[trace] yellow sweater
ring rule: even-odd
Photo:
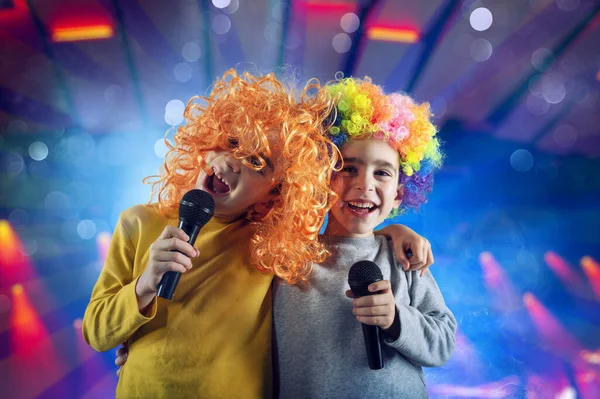
[[[271,334],[272,313],[271,290],[272,275],[261,274],[249,264],[249,242],[252,232],[243,221],[225,224],[213,220],[203,227],[195,244],[201,255],[193,261],[194,268],[182,275],[174,297],[171,301],[160,298],[154,300],[145,316],[139,313],[135,292],[136,281],[148,264],[149,248],[167,224],[176,225],[177,220],[167,220],[158,213],[155,207],[139,205],[124,211],[116,227],[104,267],[95,286],[83,320],[83,334],[86,342],[99,351],[105,351],[129,341],[129,357],[122,371],[117,388],[117,398],[263,398],[272,396]]]

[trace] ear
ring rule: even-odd
[[[276,200],[280,194],[281,184],[278,184],[272,189],[268,195],[264,200],[253,205],[250,211],[251,219],[256,221],[261,219],[265,217],[270,211],[274,206]]]
[[[399,183],[397,190],[395,200],[394,198],[394,203],[393,208],[396,209],[401,205],[404,194],[404,186],[400,184]]]
[[[265,217],[275,205],[275,203],[280,194],[281,190],[281,184],[277,184],[276,186],[272,188],[268,195],[264,200],[253,205],[250,210],[249,214],[251,219],[256,221],[261,219]]]
[[[265,217],[273,207],[274,205],[274,198],[269,198],[268,200],[254,204],[252,212],[251,211],[253,220],[259,220]]]

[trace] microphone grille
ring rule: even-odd
[[[189,191],[185,194],[180,202],[179,209],[179,218],[187,221],[186,222],[195,224],[200,226],[204,226],[213,217],[215,205],[213,197],[205,191],[198,189],[194,189]]]
[[[351,289],[356,296],[363,296],[371,294],[367,289],[367,286],[377,281],[383,280],[383,276],[381,270],[378,265],[371,261],[364,260],[357,262],[351,266],[348,276],[348,282]]]

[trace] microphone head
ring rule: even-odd
[[[185,194],[180,202],[179,209],[179,219],[189,223],[195,224],[201,227],[203,226],[213,217],[215,205],[213,197],[205,191],[198,189],[194,189],[189,191]]]
[[[379,267],[372,261],[363,260],[358,262],[351,266],[348,275],[348,283],[354,295],[360,297],[373,294],[374,293],[368,291],[368,286],[373,283],[384,279]]]

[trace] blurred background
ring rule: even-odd
[[[302,82],[314,77],[327,82],[338,72],[359,77],[370,76],[388,92],[405,90],[417,100],[431,103],[448,158],[428,202],[420,212],[396,218],[431,240],[436,261],[432,271],[459,323],[456,352],[444,367],[425,370],[431,398],[600,398],[600,3],[594,0],[424,0],[420,1],[206,0],[0,0],[0,385],[6,398],[112,398],[116,384],[114,351],[98,354],[81,340],[81,320],[120,212],[132,205],[149,201],[150,189],[140,179],[156,173],[166,150],[163,137],[170,127],[183,123],[183,107],[192,96],[204,94],[212,82],[229,68],[262,72],[277,71]]]

